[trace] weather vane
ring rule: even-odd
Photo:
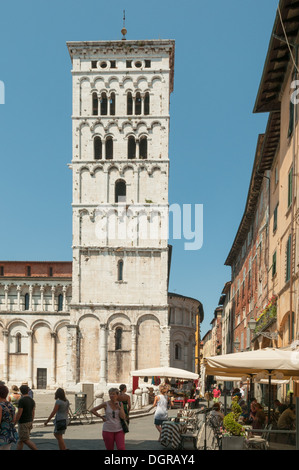
[[[126,40],[126,37],[125,37],[127,33],[127,31],[125,27],[125,10],[123,10],[123,30],[122,28],[121,32],[123,35],[123,36],[122,40]]]

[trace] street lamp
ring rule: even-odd
[[[250,331],[254,331],[254,330],[256,326],[256,322],[255,320],[251,318],[248,322],[248,326],[250,330]]]

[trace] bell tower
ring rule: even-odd
[[[110,374],[118,344],[127,355],[128,369],[169,365],[168,310],[167,292],[168,284],[168,194],[169,160],[168,150],[169,134],[169,114],[170,94],[173,89],[174,63],[174,40],[154,40],[134,41],[125,39],[126,30],[122,30],[123,41],[67,42],[72,62],[73,97],[72,127],[73,141],[73,154],[70,166],[73,176],[73,260],[71,322],[69,341],[70,382],[92,380],[104,384],[116,382]],[[80,335],[80,323],[83,317],[97,319],[98,327],[92,328],[95,343],[91,348],[98,356],[99,370],[86,360],[84,370],[78,366],[78,351],[86,344]],[[142,337],[152,339],[155,351],[149,356],[142,352]],[[123,335],[128,331],[129,337],[121,343],[121,335],[116,339],[116,317],[124,321]],[[154,319],[158,328],[144,327],[146,317]]]

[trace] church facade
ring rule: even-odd
[[[0,262],[0,350],[0,378],[10,384],[26,380],[35,388],[62,386],[76,391],[82,383],[92,383],[102,388],[119,383],[130,383],[130,371],[147,367],[166,366],[178,367],[193,371],[195,366],[195,338],[196,326],[203,318],[203,309],[199,300],[168,293],[171,251],[168,245],[169,113],[170,95],[173,89],[174,63],[174,40],[122,41],[72,42],[67,44],[72,63],[73,101],[72,121],[73,125],[73,150],[72,161],[69,165],[73,176],[73,261],[64,263],[52,262]]]

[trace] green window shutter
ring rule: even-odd
[[[293,132],[294,124],[294,103],[293,105],[292,100],[290,100],[289,115],[289,124],[288,133],[288,137],[292,137],[291,136]]]
[[[277,229],[277,220],[278,208],[278,204],[277,204],[274,210],[273,219],[273,231],[274,233]]]
[[[291,268],[291,237],[290,235],[287,242],[286,259],[286,282],[290,280]]]

